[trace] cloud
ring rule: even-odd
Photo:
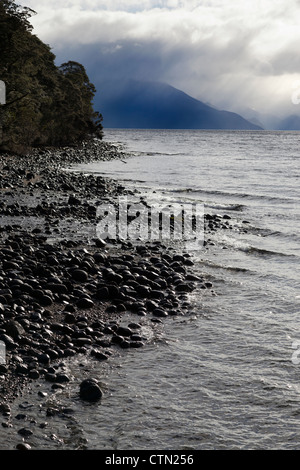
[[[78,60],[84,64],[93,82],[116,75],[126,78],[148,79],[164,81],[185,91],[195,97],[220,107],[231,109],[246,107],[271,111],[280,108],[286,111],[291,108],[292,85],[300,76],[300,61],[298,47],[300,36],[299,24],[300,12],[299,0],[256,0],[234,0],[230,2],[222,0],[80,0],[60,2],[56,0],[25,0],[20,3],[36,10],[38,14],[32,18],[35,33],[44,41],[50,45],[59,60]]]

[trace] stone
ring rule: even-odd
[[[37,358],[39,362],[39,363],[44,364],[49,364],[50,360],[50,356],[49,355],[45,353],[40,353],[42,354],[39,354]]]
[[[92,356],[99,360],[107,360],[108,358],[108,356],[102,352],[98,350],[94,349],[91,352],[91,356]]]
[[[56,378],[56,383],[60,383],[60,384],[69,382],[70,380],[69,376],[63,373],[57,373]]]
[[[23,435],[21,436],[27,437],[31,436],[33,433],[30,429],[26,428],[21,428],[18,432],[18,434]]]
[[[28,374],[28,367],[24,364],[18,364],[15,369],[17,374],[21,374],[22,375]]]
[[[88,309],[93,307],[94,306],[94,302],[89,298],[84,297],[80,299],[79,299],[77,303],[77,307],[83,309]]]
[[[56,374],[54,373],[46,373],[45,376],[45,380],[49,382],[53,382],[52,383],[56,382]]]
[[[7,365],[4,364],[0,364],[0,374],[6,374],[8,372],[8,368]]]
[[[109,289],[107,287],[103,286],[97,290],[97,294],[96,295],[98,300],[107,300],[109,297]]]
[[[5,326],[5,329],[8,335],[12,337],[15,340],[24,334],[25,334],[25,331],[22,325],[16,321],[10,320],[12,321],[8,321]]]
[[[139,348],[145,345],[144,344],[142,341],[131,341],[130,343],[130,347],[133,348]]]
[[[127,337],[132,335],[132,330],[130,328],[122,326],[119,326],[116,331],[115,330],[116,335],[123,336]]]
[[[70,274],[72,274],[72,278],[76,281],[81,282],[87,282],[88,278],[88,273],[85,271],[81,269],[76,269]]]
[[[164,317],[168,316],[168,313],[164,310],[160,308],[157,308],[153,310],[152,314],[157,317]]]
[[[34,369],[33,369],[31,370],[30,370],[28,375],[29,377],[30,378],[35,380],[39,378],[40,376],[40,374],[38,370]]]
[[[86,379],[81,382],[80,387],[80,398],[83,400],[91,402],[95,402],[101,399],[103,393],[96,380],[92,378],[90,379]]]
[[[18,450],[25,451],[31,450],[31,446],[27,443],[18,443],[16,446],[17,451]]]
[[[2,402],[1,404],[0,402],[0,412],[5,415],[9,415],[11,411],[10,406],[6,403]]]
[[[0,341],[3,341],[8,349],[14,349],[16,347],[16,343],[14,341],[12,337],[6,334],[1,334],[0,337]]]
[[[74,195],[70,195],[68,200],[68,204],[71,205],[81,205],[81,202],[79,198],[78,198]]]

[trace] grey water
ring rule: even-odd
[[[48,398],[74,410],[67,419],[51,419],[44,431],[33,435],[31,444],[38,448],[70,448],[138,450],[300,449],[300,318],[299,265],[300,245],[299,132],[233,131],[105,130],[105,139],[126,150],[129,158],[77,166],[75,170],[95,173],[119,179],[128,188],[137,189],[150,201],[196,202],[204,205],[205,212],[229,216],[234,229],[218,231],[209,235],[211,244],[192,253],[195,273],[207,276],[213,283],[213,295],[195,290],[189,299],[191,307],[185,316],[169,318],[151,329],[145,320],[143,328],[148,340],[143,349],[119,352],[107,362],[90,364],[84,357],[65,366],[74,379],[65,390]],[[100,405],[86,405],[78,400],[74,384],[84,373],[99,377],[105,392]],[[6,430],[6,440],[14,431]],[[43,413],[41,407],[35,416]]]

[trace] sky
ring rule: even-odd
[[[38,13],[31,18],[34,33],[44,42],[50,45],[59,64],[70,59],[84,64],[91,81],[119,78],[160,81],[171,85],[202,101],[223,109],[238,111],[251,109],[260,113],[272,113],[277,115],[300,114],[300,0],[103,0],[79,0],[62,2],[57,0],[18,0],[18,4],[32,8]]]

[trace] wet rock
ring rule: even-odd
[[[139,348],[144,346],[144,343],[141,341],[131,341],[130,343],[130,347],[133,348]]]
[[[17,374],[25,375],[28,374],[29,370],[27,366],[24,364],[19,364],[17,365],[15,370]]]
[[[42,364],[46,364],[46,365],[50,363],[50,357],[49,355],[45,353],[42,353],[37,356],[38,362]]]
[[[5,403],[0,403],[0,411],[3,415],[8,416],[10,414],[11,410],[9,404]]]
[[[99,360],[107,360],[108,358],[107,354],[104,353],[98,350],[94,349],[91,352],[91,356],[92,356]]]
[[[38,370],[34,369],[33,369],[31,370],[30,370],[28,375],[29,377],[30,378],[35,380],[39,378],[40,376],[40,374]]]
[[[153,310],[152,314],[156,317],[167,317],[168,315],[168,314],[164,309],[160,308],[157,308]]]
[[[57,373],[56,378],[56,383],[62,384],[63,383],[68,383],[70,380],[69,376],[67,374],[61,373]]]
[[[27,443],[19,443],[16,445],[16,449],[22,451],[26,451],[31,450],[31,446]]]
[[[133,323],[135,322],[131,323],[128,325],[129,328],[134,329],[140,329],[141,327],[141,325],[137,323]]]
[[[19,413],[14,417],[18,420],[25,420],[27,419],[27,415],[23,413]]]
[[[179,292],[191,292],[193,289],[191,285],[186,283],[179,283],[176,287],[176,291]]]
[[[77,344],[75,345],[80,346],[91,345],[92,342],[90,338],[84,337],[79,337],[74,339],[74,344]]]
[[[53,300],[50,295],[42,295],[39,301],[40,305],[44,307],[49,306],[51,306],[53,302]]]
[[[75,269],[71,274],[73,279],[76,281],[80,282],[84,282],[83,283],[88,281],[88,273],[85,271],[81,269]]]
[[[22,435],[24,437],[28,437],[32,435],[33,435],[33,433],[30,429],[26,428],[20,428],[22,429],[18,430],[18,434]]]
[[[0,374],[6,374],[8,371],[8,366],[5,364],[0,364]]]
[[[103,393],[101,389],[98,384],[97,380],[90,378],[92,379],[86,379],[80,383],[80,390],[79,394],[81,399],[87,401],[91,402],[95,402],[101,399]]]
[[[26,333],[22,325],[16,321],[10,320],[12,321],[8,321],[5,325],[6,334],[10,336],[15,340]]]
[[[120,326],[115,330],[116,335],[128,337],[132,335],[133,332],[132,331],[130,328],[122,326]]]
[[[111,339],[111,343],[114,344],[120,344],[124,341],[124,337],[123,337],[119,335],[113,335]]]
[[[151,290],[149,294],[151,298],[156,299],[160,299],[164,298],[164,292],[156,289],[152,289],[154,290]]]
[[[77,303],[77,307],[83,309],[88,309],[93,307],[94,306],[94,302],[89,298],[82,297],[84,298],[79,299]]]
[[[16,348],[16,344],[11,336],[10,336],[6,334],[1,334],[0,337],[0,341],[4,342],[7,349],[12,349]]]
[[[70,195],[68,200],[68,204],[71,205],[81,205],[81,200],[74,195]]]
[[[107,287],[102,286],[97,290],[97,294],[96,295],[98,300],[106,300],[110,297],[109,290]]]
[[[56,382],[56,374],[54,373],[49,373],[49,372],[45,374],[45,380],[49,382],[53,382],[52,383]]]

